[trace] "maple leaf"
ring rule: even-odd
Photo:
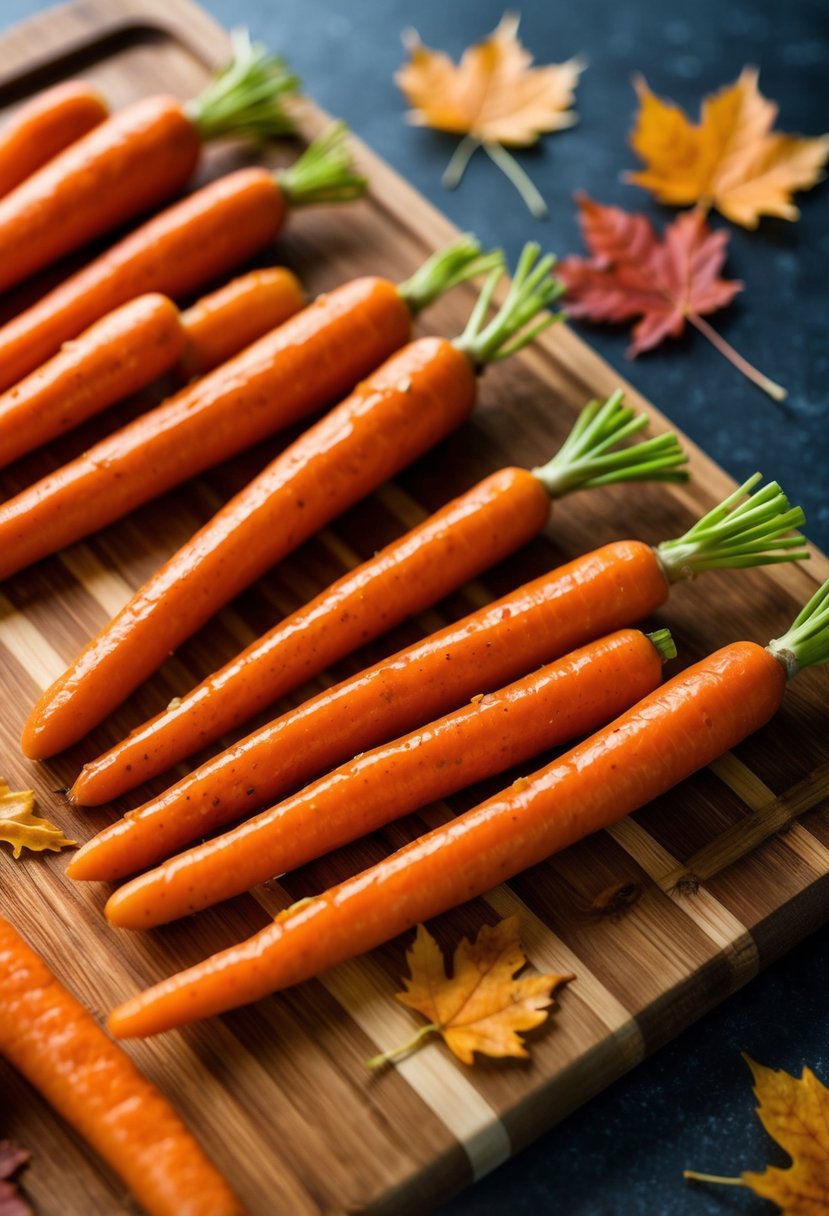
[[[747,1187],[760,1196],[777,1203],[783,1216],[814,1216],[829,1212],[829,1091],[808,1068],[804,1068],[800,1080],[781,1070],[774,1071],[744,1056],[754,1076],[754,1092],[760,1104],[757,1112],[767,1132],[790,1156],[793,1164],[785,1169],[769,1166],[761,1173],[745,1171],[737,1179],[684,1171],[687,1179]]]
[[[33,1216],[32,1209],[21,1196],[12,1176],[28,1163],[30,1156],[28,1151],[19,1147],[9,1140],[1,1140],[0,1145],[0,1216]]]
[[[428,1034],[439,1033],[455,1056],[471,1066],[475,1052],[498,1058],[508,1057],[527,1058],[528,1053],[517,1032],[530,1030],[546,1019],[556,986],[575,977],[571,975],[530,975],[514,978],[527,962],[519,942],[519,918],[516,914],[491,927],[484,925],[474,943],[462,939],[455,952],[451,977],[446,974],[444,957],[434,938],[422,924],[418,926],[414,944],[407,953],[410,976],[405,979],[406,992],[397,994],[398,1001],[430,1018],[429,1024],[421,1028],[409,1043],[368,1061],[372,1068],[412,1051]]]
[[[736,280],[724,280],[720,274],[724,264],[729,234],[723,231],[712,231],[699,211],[680,213],[659,239],[647,216],[602,205],[583,194],[577,195],[582,231],[592,257],[570,256],[557,263],[556,274],[566,286],[568,315],[613,323],[641,317],[633,330],[633,341],[627,352],[630,358],[655,347],[667,337],[679,337],[688,322],[755,383],[778,401],[786,396],[785,390],[751,367],[702,317],[729,304],[744,285]]]
[[[37,853],[46,850],[57,851],[77,843],[67,838],[61,830],[47,820],[34,814],[34,791],[12,791],[4,779],[0,778],[0,840],[11,845],[14,858],[18,860],[24,847]]]
[[[540,218],[548,213],[542,197],[513,157],[506,152],[506,146],[526,147],[535,143],[541,134],[572,126],[577,118],[570,108],[583,63],[576,58],[557,65],[531,67],[533,59],[517,38],[519,16],[507,12],[489,38],[466,49],[457,66],[447,54],[427,48],[412,30],[404,38],[411,57],[394,78],[413,108],[406,117],[414,124],[465,135],[442,179],[451,188],[459,183],[471,155],[481,146],[517,187],[532,213]]]
[[[796,220],[800,214],[792,201],[792,192],[810,188],[820,180],[829,152],[829,135],[805,138],[772,131],[779,108],[758,91],[758,70],[746,66],[736,82],[702,101],[700,123],[694,126],[680,108],[655,96],[641,77],[634,82],[641,106],[630,144],[647,166],[643,171],[628,174],[626,179],[651,191],[662,202],[678,205],[699,203],[704,210],[714,206],[728,219],[747,228],[756,228],[761,214]]]

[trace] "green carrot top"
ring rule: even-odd
[[[808,559],[809,553],[803,548],[804,537],[794,530],[803,525],[806,519],[800,506],[792,508],[777,482],[770,482],[752,494],[753,487],[762,479],[757,472],[699,520],[680,537],[661,543],[654,548],[667,581],[672,583],[693,577],[703,571],[720,568],[744,567]]]
[[[297,91],[300,79],[289,70],[282,57],[270,54],[261,43],[252,43],[247,30],[236,30],[231,34],[232,54],[230,62],[217,73],[201,93],[186,104],[186,112],[205,141],[222,136],[245,137],[257,140],[295,134],[295,123],[283,107],[283,100]]]
[[[669,432],[626,447],[617,447],[621,442],[648,425],[648,417],[625,406],[623,390],[617,390],[603,403],[597,400],[590,401],[581,411],[561,448],[549,462],[532,470],[533,475],[543,484],[552,498],[559,498],[577,489],[592,488],[619,482],[652,480],[677,482],[687,480],[687,456],[682,449],[675,434]]]
[[[785,633],[780,637],[769,642],[767,649],[784,666],[788,679],[792,678],[803,667],[829,663],[829,580],[827,580],[810,599]]]
[[[530,241],[524,247],[505,300],[493,319],[487,325],[486,317],[496,286],[504,271],[499,268],[491,272],[470,316],[464,332],[454,341],[454,345],[466,354],[477,367],[506,358],[524,347],[539,333],[563,317],[563,313],[546,311],[563,293],[564,287],[551,273],[556,261],[552,254],[540,257],[540,246]]]

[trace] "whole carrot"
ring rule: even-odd
[[[24,747],[28,755],[45,755],[78,740],[163,662],[167,655],[231,599],[320,528],[438,442],[467,418],[475,403],[477,371],[486,364],[522,346],[556,317],[548,313],[532,323],[560,290],[549,274],[552,257],[539,259],[536,245],[526,248],[505,303],[489,326],[483,320],[501,268],[492,271],[463,334],[455,342],[432,337],[415,340],[390,357],[346,398],[278,456],[168,560],[97,637],[91,641],[68,671],[41,698],[24,729]],[[233,413],[228,424],[237,436],[242,423]],[[330,348],[319,357],[331,359]]]
[[[55,85],[38,93],[15,112],[0,129],[0,196],[5,195],[60,152],[108,118],[108,106],[95,88],[82,81],[72,80]]]
[[[0,579],[108,524],[174,486],[330,403],[408,339],[412,315],[448,287],[491,263],[470,238],[462,238],[429,261],[399,288],[383,278],[367,277],[353,280],[319,299],[206,376],[92,446],[86,452],[0,505]]]
[[[410,812],[598,728],[653,690],[660,683],[662,661],[677,654],[667,629],[649,636],[628,628],[596,641],[496,692],[489,693],[429,725],[360,756],[231,831],[174,858],[121,887],[109,899],[105,911],[112,924],[132,929],[148,928],[204,908],[305,863]]]
[[[681,480],[685,457],[674,435],[665,434],[626,448],[614,447],[647,424],[647,417],[624,407],[620,391],[603,404],[593,401],[584,408],[557,455],[537,469],[504,468],[492,474],[280,622],[220,670],[81,771],[69,795],[80,805],[99,805],[136,786],[217,739],[354,650],[433,603],[523,545],[547,524],[552,500],[579,489],[632,480]]]
[[[107,119],[59,153],[0,200],[0,291],[9,288],[66,254],[172,197],[185,185],[195,169],[203,142],[219,136],[280,135],[293,131],[293,124],[282,108],[282,97],[296,90],[297,82],[281,61],[241,34],[234,42],[232,61],[200,96],[186,103],[165,95],[142,99]]]
[[[6,920],[0,917],[0,1055],[6,1058],[84,1138],[126,1184],[150,1216],[243,1216],[244,1210],[163,1095],[138,1071],[124,1051],[111,1041],[80,1003],[65,990],[49,969]]]
[[[304,302],[301,286],[290,270],[275,268],[246,274],[206,297],[182,314],[168,298],[155,292],[143,295],[112,311],[73,341],[65,344],[57,355],[6,393],[0,395],[0,468],[145,387],[180,363],[183,373],[192,376],[216,366],[298,311]]]
[[[272,241],[293,208],[315,203],[354,199],[364,192],[366,183],[351,167],[342,124],[337,124],[311,144],[293,166],[273,173],[258,167],[245,168],[219,178],[150,219],[0,328],[0,392],[17,383],[106,313],[141,294],[156,290],[176,300],[225,275]]]
[[[502,685],[598,637],[648,616],[666,600],[671,584],[715,567],[746,566],[805,557],[799,535],[784,535],[804,519],[800,508],[791,509],[774,482],[744,501],[744,494],[757,480],[752,478],[676,540],[664,542],[654,549],[637,541],[614,542],[560,567],[435,634],[323,692],[247,736],[93,838],[68,864],[72,878],[119,878],[159,861],[223,824],[240,818],[359,752],[393,738],[459,706],[471,696]]]
[[[731,644],[679,674],[607,726],[537,772],[328,891],[287,910],[256,936],[164,981],[115,1009],[108,1022],[116,1036],[148,1035],[233,1008],[309,978],[483,892],[653,800],[766,724],[780,705],[786,682],[801,666],[829,661],[829,582],[818,591],[786,634],[764,648],[747,641]]]

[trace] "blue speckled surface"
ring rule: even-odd
[[[829,27],[825,0],[713,0],[611,3],[580,0],[555,5],[539,0],[524,4],[521,35],[541,63],[583,54],[590,62],[578,91],[579,126],[551,138],[522,158],[551,207],[547,223],[533,222],[510,186],[482,154],[476,156],[459,191],[448,194],[438,183],[455,141],[403,124],[403,104],[391,77],[403,58],[400,33],[414,24],[424,41],[457,55],[466,43],[494,28],[503,10],[497,0],[421,0],[416,9],[402,0],[207,0],[206,5],[224,25],[244,23],[273,46],[287,51],[313,97],[328,110],[347,119],[356,132],[459,225],[514,254],[530,235],[561,254],[582,249],[571,197],[578,188],[605,202],[646,211],[660,227],[674,214],[619,178],[637,163],[625,144],[635,108],[630,76],[641,70],[653,89],[696,113],[701,95],[734,79],[745,62],[760,66],[762,90],[780,103],[780,126],[787,131],[817,134],[829,127]],[[824,928],[705,1018],[494,1174],[440,1209],[440,1216],[483,1216],[507,1210],[515,1216],[552,1212],[577,1216],[762,1216],[773,1208],[742,1189],[690,1187],[680,1176],[684,1166],[725,1173],[786,1161],[756,1121],[748,1071],[739,1052],[798,1074],[807,1063],[829,1084],[829,1031],[826,976],[829,972],[829,929]],[[829,550],[829,390],[829,333],[824,286],[829,268],[828,187],[800,196],[803,216],[797,225],[765,220],[757,232],[734,231],[726,272],[745,281],[746,292],[713,323],[739,351],[790,390],[787,404],[778,407],[740,377],[696,333],[627,365],[624,332],[580,327],[583,335],[737,479],[758,468],[777,478],[808,511],[810,537]],[[38,0],[3,0],[0,13],[7,24],[47,6]]]

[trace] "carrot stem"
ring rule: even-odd
[[[708,322],[696,314],[687,313],[687,319],[724,357],[753,383],[778,402],[785,400],[788,394],[786,389],[763,374],[738,353]]]
[[[308,147],[294,164],[275,175],[281,191],[292,207],[314,204],[338,203],[362,197],[368,187],[367,179],[354,169],[347,142],[348,128],[344,122],[337,122],[311,142]]]
[[[544,311],[563,294],[564,287],[551,273],[557,259],[551,254],[539,258],[540,245],[528,241],[522,252],[506,298],[493,319],[487,326],[485,320],[494,292],[503,272],[500,268],[492,271],[471,314],[464,332],[454,341],[454,345],[463,352],[478,366],[504,359],[526,346],[537,334],[562,318],[563,314]]]
[[[805,517],[801,507],[792,508],[777,482],[770,482],[752,494],[753,489],[762,476],[757,472],[698,521],[683,536],[658,544],[656,551],[666,578],[670,583],[690,578],[706,570],[721,568],[733,568],[807,559],[810,555],[803,547],[804,539],[800,533],[790,531],[803,525]]]
[[[771,640],[766,649],[784,665],[788,679],[792,678],[802,667],[829,663],[829,580],[826,581],[810,599],[796,618],[787,632],[779,638]]]
[[[365,1062],[367,1067],[371,1069],[377,1069],[387,1064],[400,1059],[413,1052],[428,1035],[440,1032],[440,1027],[434,1023],[430,1023],[423,1026],[404,1044],[372,1057]]]
[[[671,660],[677,657],[677,647],[669,628],[660,628],[646,635],[658,653],[663,663]]]
[[[618,390],[603,403],[595,399],[585,406],[563,445],[550,461],[531,471],[554,499],[578,489],[597,487],[623,481],[651,480],[677,482],[687,480],[687,471],[682,467],[688,460],[674,433],[667,433],[619,450],[608,450],[648,425],[647,414],[634,415],[633,409],[624,406],[623,390]]]
[[[499,250],[483,253],[477,240],[470,234],[463,234],[458,239],[429,257],[407,280],[398,286],[398,293],[404,300],[412,313],[416,315],[453,287],[483,273],[489,273],[503,266],[503,253]]]
[[[537,219],[546,219],[549,213],[548,208],[540,192],[514,156],[500,143],[484,140],[481,146],[487,154],[517,190],[532,215]]]
[[[251,43],[248,31],[242,28],[231,33],[232,55],[230,62],[217,73],[200,95],[186,104],[186,113],[197,128],[203,141],[229,135],[261,140],[295,133],[295,123],[283,107],[283,99],[297,91],[300,79],[289,70],[283,58],[269,53],[262,43]]]

